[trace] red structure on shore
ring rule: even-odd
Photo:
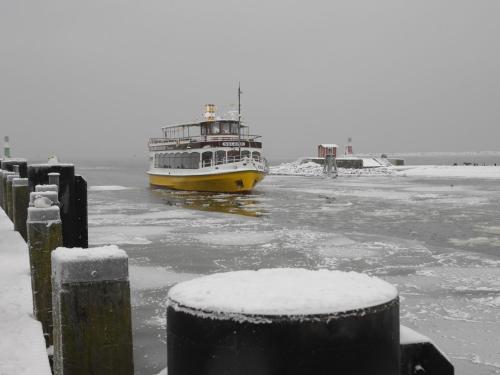
[[[318,157],[323,158],[324,158],[328,155],[332,155],[333,157],[337,157],[337,153],[338,145],[336,144],[322,144],[318,145]]]

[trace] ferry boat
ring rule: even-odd
[[[238,105],[238,119],[220,118],[216,117],[216,106],[208,103],[205,107],[204,120],[197,122],[173,125],[162,127],[163,137],[159,138],[151,138],[149,142],[150,160],[149,180],[151,186],[180,190],[231,193],[249,192],[263,179],[268,172],[268,164],[262,153],[262,143],[258,140],[261,136],[255,135],[250,135],[248,126],[243,125],[241,119],[241,106]]]

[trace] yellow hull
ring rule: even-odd
[[[239,171],[235,172],[230,172],[207,175],[176,176],[153,174],[149,175],[151,185],[157,187],[163,187],[178,190],[213,192],[229,193],[246,192],[250,191],[264,178],[265,174],[257,171]]]

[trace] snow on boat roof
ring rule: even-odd
[[[398,293],[394,286],[378,278],[359,273],[324,270],[311,270],[287,268],[278,268],[274,269],[263,269],[256,271],[240,271],[215,274],[180,283],[169,290],[168,302],[173,308],[194,314],[213,315],[219,319],[251,319],[256,316],[300,316],[341,313],[384,304],[396,298]]]
[[[162,129],[173,128],[177,128],[175,127],[181,128],[186,127],[199,126],[204,123],[211,122],[237,122],[237,120],[231,119],[215,119],[217,120],[209,121],[203,120],[201,121],[185,123],[180,123],[171,125],[163,126]],[[244,127],[243,124],[240,126]]]
[[[321,144],[318,146],[321,146],[327,148],[340,147],[336,144]]]

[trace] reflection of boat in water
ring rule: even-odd
[[[232,194],[203,192],[201,193],[176,191],[163,189],[154,189],[153,194],[162,199],[168,205],[203,211],[227,213],[253,217],[265,216],[267,213],[261,204],[259,196],[252,194]]]
[[[149,144],[151,167],[148,173],[151,185],[157,187],[163,187],[180,190],[233,193],[250,191],[263,179],[268,170],[267,163],[262,154],[262,143],[255,140],[261,137],[249,134],[249,128],[241,123],[239,114],[237,119],[221,119],[216,117],[214,105],[207,105],[204,121],[163,127],[163,138],[151,138]]]

